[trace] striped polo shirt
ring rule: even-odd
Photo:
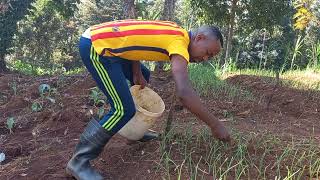
[[[104,23],[90,27],[90,35],[93,46],[97,53],[104,56],[115,56],[126,59],[131,60],[167,61],[170,59],[170,55],[175,54],[181,55],[189,62],[188,46],[190,41],[188,32],[173,22],[165,21],[154,21],[132,20],[124,20],[120,21],[116,21]]]

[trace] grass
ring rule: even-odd
[[[224,98],[227,98],[231,100],[235,98],[238,98],[246,100],[253,100],[254,98],[250,91],[241,88],[235,85],[229,84],[224,81],[223,80],[220,75],[218,70],[217,72],[213,67],[204,65],[202,64],[191,64],[193,65],[189,65],[189,71],[190,79],[193,85],[200,94],[204,96],[208,96],[221,97],[221,95],[224,95]]]
[[[231,179],[257,179],[265,180],[270,179],[281,180],[320,179],[320,153],[319,144],[312,137],[305,139],[287,139],[271,134],[264,133],[258,134],[253,132],[248,134],[234,130],[232,133],[235,143],[229,144],[224,144],[212,138],[211,134],[208,128],[204,126],[197,130],[191,123],[184,128],[178,127],[174,127],[162,140],[160,144],[161,159],[159,167],[164,173],[162,179],[216,179],[220,180]],[[242,100],[254,100],[253,95],[247,90],[231,84],[226,83],[223,79],[228,76],[236,74],[241,74],[271,77],[275,76],[272,71],[244,70],[224,74],[210,66],[199,64],[189,66],[189,72],[191,81],[198,92],[203,96],[208,96],[221,97],[229,99],[239,98]],[[294,88],[319,90],[320,75],[317,71],[305,70],[303,71],[287,71],[280,76],[283,85]]]
[[[222,179],[289,179],[287,180],[320,178],[320,150],[315,142],[311,139],[296,141],[295,140],[289,141],[282,140],[271,134],[259,135],[253,133],[249,134],[245,134],[237,132],[232,132],[236,142],[230,145],[219,142],[213,139],[210,132],[207,128],[203,128],[197,133],[194,134],[191,123],[184,132],[179,132],[180,128],[174,127],[162,141],[160,146],[160,150],[162,154],[160,167],[165,173],[163,179],[184,179],[185,176],[189,179]]]
[[[54,68],[46,68],[36,67],[32,68],[32,65],[24,62],[21,60],[16,60],[12,61],[6,62],[10,70],[18,71],[19,72],[26,75],[33,75],[37,76],[44,75],[68,75],[77,74],[81,73],[85,71],[84,67],[75,68],[71,70],[67,71],[61,65],[59,66],[56,65]]]
[[[293,88],[307,90],[315,90],[320,91],[320,72],[312,69],[306,69],[304,70],[295,70],[287,71],[281,74],[280,77],[282,80],[283,85]],[[273,71],[265,70],[249,69],[246,69],[242,70],[238,70],[234,72],[231,72],[225,76],[227,76],[236,74],[239,75],[243,75],[241,74],[249,75],[262,76],[271,77],[275,77],[275,75]]]

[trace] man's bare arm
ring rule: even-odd
[[[177,96],[185,107],[208,125],[211,129],[214,136],[219,139],[225,141],[230,141],[230,136],[223,124],[211,115],[201,101],[199,96],[197,94],[193,89],[190,82],[188,75],[187,65],[187,61],[183,57],[179,55],[171,55],[172,72],[176,85],[176,90]]]

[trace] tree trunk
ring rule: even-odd
[[[4,57],[5,56],[1,55],[3,57],[0,57],[0,73],[8,72],[9,70],[6,66],[6,61],[5,63]]]
[[[224,62],[224,67],[228,62],[228,61],[232,47],[232,42],[234,29],[235,19],[235,15],[236,5],[238,1],[239,0],[232,0],[231,12],[229,21],[228,30],[227,40],[226,47],[225,57]]]
[[[123,3],[124,3],[123,6],[123,19],[134,19],[136,16],[134,1],[135,0],[124,0]]]
[[[164,5],[164,7],[161,16],[161,20],[168,21],[172,21],[174,20],[174,16],[175,6],[176,0],[165,0]],[[165,137],[171,129],[172,128],[172,124],[174,112],[174,108],[177,103],[175,88],[174,88],[172,92],[172,97],[170,110],[167,118],[165,130]],[[156,72],[163,71],[164,62],[160,61],[158,62],[157,63],[155,69]],[[170,147],[168,145],[169,142],[166,141],[166,147]]]
[[[165,0],[164,5],[164,6],[161,16],[161,20],[168,21],[172,21],[174,18],[174,13],[176,0]],[[156,63],[155,70],[157,72],[163,70],[164,62],[160,61]]]
[[[168,21],[172,21],[174,18],[174,13],[176,0],[165,0],[164,4],[164,8],[162,12],[161,19],[162,20]]]

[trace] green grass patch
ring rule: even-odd
[[[189,71],[190,79],[192,83],[195,88],[201,95],[206,96],[210,96],[219,97],[224,96],[224,98],[228,99],[232,99],[237,98],[245,100],[253,100],[254,98],[251,92],[235,85],[229,84],[220,78],[221,77],[219,71],[217,71],[211,66],[209,66],[201,64],[191,64],[193,65],[189,65]]]

